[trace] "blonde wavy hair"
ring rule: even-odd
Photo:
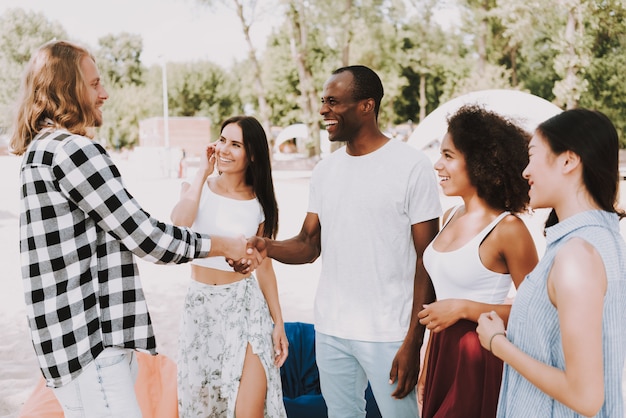
[[[85,56],[95,61],[94,57],[84,48],[70,42],[53,40],[43,45],[34,53],[26,68],[21,88],[21,93],[18,102],[10,145],[14,154],[21,155],[25,153],[29,145],[39,132],[45,128],[64,129],[75,134],[93,137],[92,127],[96,126],[97,122],[94,106],[87,98],[86,85],[80,63]]]

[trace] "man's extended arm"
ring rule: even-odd
[[[253,236],[248,239],[248,249],[256,249],[261,258],[269,257],[285,264],[301,264],[312,263],[318,258],[321,253],[321,227],[317,213],[308,212],[298,235],[286,240],[277,241],[264,237]],[[248,265],[249,260],[243,259],[238,262],[232,260],[228,260],[235,271],[246,274],[252,271]]]

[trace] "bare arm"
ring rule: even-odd
[[[259,265],[256,271],[256,276],[261,290],[266,300],[274,324],[273,337],[275,366],[281,367],[287,358],[288,354],[288,342],[284,327],[284,322],[278,294],[278,289],[275,272],[273,268],[271,259],[267,258]]]
[[[299,264],[312,263],[318,258],[321,253],[321,226],[317,214],[308,212],[306,216],[299,234],[289,239],[280,241],[272,240],[267,238],[253,237],[248,240],[248,245],[255,248],[263,255],[274,259],[285,264]]]
[[[425,327],[419,321],[418,314],[424,304],[430,303],[435,300],[435,292],[431,281],[423,265],[423,253],[428,244],[433,240],[439,229],[439,219],[434,219],[412,225],[411,230],[414,244],[417,255],[416,268],[414,280],[414,293],[412,311],[408,332],[392,363],[392,367],[390,371],[390,382],[398,382],[397,388],[391,395],[397,398],[403,398],[416,386],[420,367],[419,354],[423,341]]]
[[[201,158],[201,164],[194,177],[191,184],[187,183],[183,183],[179,200],[171,212],[170,218],[175,225],[191,227],[196,218],[203,187],[209,175],[212,174],[214,167],[214,146],[208,146],[206,152],[206,158]]]
[[[417,386],[417,395],[418,405],[422,408],[423,406],[425,385],[428,366],[429,354],[431,343],[431,338],[429,338],[427,342],[427,346],[425,348],[424,353],[424,357],[422,363],[421,369],[419,374]]]
[[[510,365],[543,392],[581,414],[591,417],[598,412],[604,401],[604,393],[602,325],[603,302],[607,287],[606,273],[601,257],[591,245],[579,239],[573,239],[562,246],[556,257],[548,278],[548,291],[550,299],[558,311],[566,369],[561,370],[536,360],[520,350],[501,334],[494,337],[490,345],[494,354]],[[495,314],[482,314],[477,329],[482,345],[486,346],[493,335],[504,330],[501,319]]]

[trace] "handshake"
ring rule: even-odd
[[[246,274],[250,273],[256,269],[263,261],[267,256],[267,245],[264,237],[254,236],[247,239],[243,236],[231,240],[229,251],[225,251],[225,256],[226,260],[233,270],[239,273]]]

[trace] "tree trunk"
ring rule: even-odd
[[[306,123],[313,155],[320,155],[320,139],[318,119],[315,110],[315,105],[317,102],[317,95],[314,86],[313,78],[311,69],[307,59],[307,32],[305,12],[305,6],[302,0],[291,0],[289,4],[288,18],[291,30],[290,43],[292,56],[296,65],[299,77],[299,83],[301,94],[301,104],[303,112],[303,123]]]
[[[271,121],[270,123],[271,110],[268,105],[266,99],[265,90],[262,79],[262,73],[260,65],[256,55],[256,50],[252,42],[250,35],[250,24],[247,23],[243,12],[243,3],[238,0],[233,0],[235,4],[238,16],[240,20],[245,39],[248,45],[249,51],[249,59],[253,66],[254,84],[254,88],[258,103],[259,109],[259,118],[268,139],[268,144],[271,140]]]
[[[427,99],[426,92],[426,73],[425,71],[420,74],[419,87],[419,101],[418,101],[420,109],[419,112],[419,122],[421,122],[426,116]]]
[[[342,66],[346,66],[350,65],[350,46],[352,39],[353,32],[351,24],[352,22],[351,16],[352,6],[352,0],[345,0],[345,5],[344,10],[342,14],[342,27],[344,30],[343,34],[346,36],[343,38],[342,53]]]
[[[480,28],[477,38],[478,66],[478,70],[480,74],[484,74],[486,66],[487,60],[487,41],[488,43],[487,35],[489,31],[489,23],[487,17],[489,9],[488,0],[485,0],[482,6],[479,26]]]
[[[512,48],[511,48],[510,52],[511,68],[511,85],[515,88],[518,84],[517,67],[517,55],[518,47],[516,46]]]
[[[578,94],[573,88],[577,83],[577,71],[576,66],[572,63],[576,62],[576,52],[575,48],[576,36],[576,28],[579,23],[576,18],[575,9],[571,7],[568,11],[568,17],[565,34],[567,46],[566,53],[568,57],[568,64],[565,76],[565,85],[571,87],[567,95],[565,105],[567,109],[572,109],[577,107],[578,103]]]

